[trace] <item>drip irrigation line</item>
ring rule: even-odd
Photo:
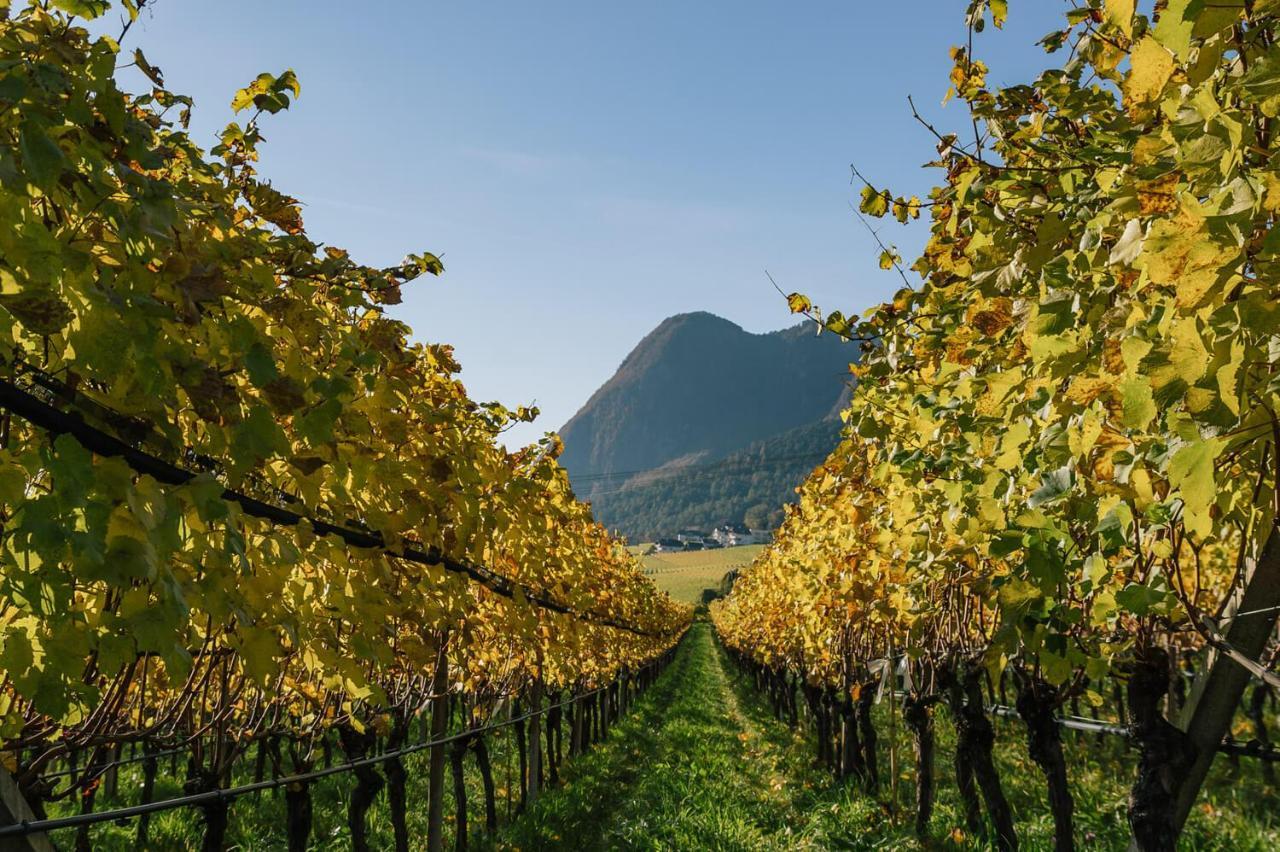
[[[295,784],[307,784],[323,778],[379,764],[437,746],[445,745],[507,727],[602,692],[612,687],[612,683],[566,700],[493,724],[372,756],[317,770],[226,788],[221,788],[164,800],[103,811],[37,820],[24,820],[10,825],[0,826],[0,839],[95,824],[176,809],[232,800],[245,795]]]
[[[648,631],[610,617],[579,611],[542,595],[491,569],[448,557],[436,547],[391,549],[379,533],[352,529],[288,510],[225,487],[221,496],[223,500],[238,504],[245,513],[280,526],[296,526],[307,521],[318,536],[334,535],[352,547],[381,551],[391,557],[464,575],[498,595],[512,599],[520,597],[543,608],[588,622],[651,638],[666,639],[673,634]],[[138,449],[86,422],[79,414],[62,411],[6,380],[0,380],[0,406],[54,435],[70,435],[88,450],[100,456],[121,458],[135,471],[168,485],[183,486],[196,479],[197,474]]]
[[[1280,606],[1274,606],[1239,612],[1223,616],[1218,620],[1221,622],[1227,622],[1241,617],[1259,614],[1263,614],[1280,611]]]
[[[1126,726],[1102,721],[1075,717],[1055,716],[1055,722],[1061,727],[1073,730],[1122,736],[1128,738],[1132,736],[1130,731]],[[999,705],[991,705],[986,708],[992,715],[1008,718],[1021,718],[1018,712],[1015,708]]]
[[[1129,727],[1115,723],[1073,716],[1059,716],[1054,719],[1060,727],[1078,731],[1121,736],[1127,738],[1133,738],[1133,732]],[[1229,739],[1219,744],[1216,750],[1221,753],[1225,753],[1251,757],[1271,762],[1280,762],[1280,750],[1265,747],[1256,740],[1243,743]],[[1001,705],[990,705],[986,709],[996,716],[1010,718],[1021,718],[1015,708]]]
[[[1084,732],[1119,736],[1129,739],[1133,738],[1133,733],[1130,727],[1117,723],[1071,715],[1057,716],[1053,717],[1057,725],[1066,729]],[[1225,740],[1217,746],[1217,752],[1255,758],[1271,762],[1280,762],[1280,749],[1273,747],[1265,747],[1256,739],[1244,743],[1233,740]],[[997,717],[1017,719],[1022,719],[1016,708],[1005,705],[991,704],[984,707],[986,711]],[[898,698],[906,698],[909,694],[903,690],[890,690]]]
[[[1072,715],[1055,715],[1054,720],[1060,727],[1083,732],[1120,736],[1129,739],[1133,738],[1133,733],[1129,726],[1115,722]],[[1257,758],[1272,762],[1280,762],[1280,749],[1264,747],[1256,740],[1243,743],[1232,740],[1226,740],[1218,745],[1217,752]],[[1005,705],[990,704],[985,706],[986,711],[997,717],[1016,719],[1022,719],[1016,708]],[[893,690],[894,694],[901,698],[907,697],[908,693],[902,690]]]

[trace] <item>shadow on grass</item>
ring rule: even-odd
[[[566,764],[562,771],[564,787],[546,791],[530,810],[496,838],[490,839],[482,848],[561,848],[604,849],[604,832],[612,824],[611,813],[620,803],[619,793],[632,786],[640,775],[648,770],[648,759],[656,752],[663,724],[672,711],[672,700],[688,679],[690,640],[686,638],[671,666],[635,704],[625,717],[610,728],[608,739],[584,755]]]
[[[717,642],[717,653],[729,673],[743,712],[769,743],[784,752],[785,773],[797,788],[790,801],[797,839],[795,849],[994,849],[990,838],[967,836],[954,781],[953,757],[954,733],[945,710],[935,714],[937,798],[929,837],[922,842],[913,832],[915,771],[911,740],[898,717],[896,744],[898,787],[896,806],[889,785],[890,709],[886,702],[876,707],[876,727],[880,737],[879,760],[884,783],[876,796],[870,796],[853,783],[837,780],[815,761],[816,743],[806,727],[796,732],[774,718],[767,704],[744,676],[738,675]],[[1273,850],[1280,847],[1275,787],[1265,781],[1259,761],[1240,760],[1238,767],[1219,757],[1178,848],[1192,850]],[[1063,734],[1075,807],[1075,836],[1080,850],[1124,850],[1128,848],[1127,797],[1139,754],[1127,747],[1122,739],[1069,732]],[[1053,825],[1044,777],[1029,757],[1022,724],[1014,720],[997,720],[996,761],[1016,820],[1022,849],[1047,849],[1053,846]]]
[[[645,769],[645,758],[655,752],[660,728],[682,667],[687,664],[687,653],[683,648],[671,668],[633,707],[632,712],[611,728],[606,742],[593,747],[592,751],[566,764],[562,771],[564,787],[546,791],[524,817],[518,820],[502,838],[497,848],[507,848],[512,845],[536,849],[556,847],[590,849],[601,848],[603,831],[610,823],[610,812],[616,807],[618,791],[628,788]]]
[[[757,794],[767,781],[753,774],[744,733],[731,708],[732,700],[706,624],[695,624],[670,668],[628,716],[611,730],[609,741],[576,762],[566,772],[566,786],[550,792],[496,840],[498,848],[603,850],[608,849],[775,849],[764,837],[779,821]]]

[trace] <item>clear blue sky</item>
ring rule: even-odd
[[[396,313],[423,339],[455,344],[472,397],[515,405],[536,401],[544,412],[536,425],[512,430],[513,443],[561,426],[647,332],[668,315],[700,309],[717,313],[754,332],[777,329],[794,321],[764,275],[767,268],[785,290],[805,291],[822,307],[858,312],[891,294],[898,279],[877,269],[875,245],[850,212],[850,163],[896,192],[924,194],[937,176],[919,167],[934,154],[932,137],[910,118],[908,93],[940,128],[964,128],[960,107],[939,105],[947,87],[948,47],[964,40],[963,2],[940,0],[799,3],[733,2],[344,3],[291,0],[207,3],[156,0],[126,41],[163,69],[169,87],[197,99],[193,132],[205,144],[231,116],[230,97],[260,71],[297,70],[303,97],[286,113],[265,119],[264,175],[303,201],[310,234],[372,264],[394,264],[409,251],[428,250],[444,256],[445,277],[414,282]],[[1004,31],[988,30],[977,42],[997,84],[1025,81],[1051,62],[1033,42],[1060,23],[1064,6],[1056,0],[1019,0]],[[924,230],[888,223],[883,235],[909,255],[922,244]]]

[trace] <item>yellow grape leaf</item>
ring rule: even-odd
[[[1131,472],[1130,481],[1135,493],[1135,504],[1139,510],[1145,510],[1154,501],[1155,496],[1150,476],[1146,469],[1141,467],[1137,467]]]
[[[240,658],[249,677],[261,684],[267,683],[277,671],[276,658],[281,652],[281,647],[277,638],[272,630],[247,626],[241,628],[240,647]]]
[[[1217,370],[1215,376],[1222,402],[1234,414],[1238,416],[1241,412],[1237,390],[1237,376],[1243,361],[1244,347],[1241,341],[1233,340],[1231,344],[1229,362]]]
[[[1263,199],[1263,205],[1266,210],[1271,213],[1280,212],[1280,176],[1272,172],[1266,172],[1263,176],[1265,191]],[[1276,1],[1280,4],[1280,0]]]
[[[1105,14],[1107,21],[1118,28],[1128,37],[1132,37],[1133,22],[1136,0],[1106,0]]]
[[[1238,253],[1238,249],[1224,247],[1213,241],[1205,227],[1204,220],[1197,214],[1184,208],[1176,218],[1160,220],[1153,225],[1144,246],[1142,260],[1152,281],[1158,284],[1166,284],[1175,287],[1178,306],[1186,308],[1198,305],[1219,278],[1220,273],[1228,266]]]
[[[790,311],[793,313],[806,313],[812,310],[812,304],[809,298],[799,293],[792,293],[786,297]]]
[[[1170,79],[1175,66],[1174,58],[1166,48],[1149,35],[1139,41],[1131,53],[1131,69],[1123,84],[1126,105],[1130,107],[1149,103],[1157,99]]]
[[[1024,421],[1019,421],[1012,424],[1006,431],[1001,442],[1001,454],[995,459],[994,464],[997,469],[1007,471],[1013,470],[1021,465],[1023,461],[1022,448],[1031,437],[1029,425]]]
[[[1102,425],[1095,413],[1091,411],[1086,411],[1077,426],[1071,427],[1068,431],[1068,437],[1069,447],[1073,455],[1083,456],[1091,452],[1102,432]]]
[[[1173,344],[1170,354],[1170,360],[1178,372],[1179,377],[1192,384],[1204,375],[1210,357],[1205,347],[1194,317],[1186,317],[1173,326],[1171,335]]]
[[[1096,585],[1103,581],[1109,573],[1109,568],[1105,558],[1099,553],[1093,553],[1085,559],[1082,567],[1084,578]]]
[[[1073,379],[1067,390],[1067,398],[1083,406],[1088,405],[1100,396],[1108,393],[1114,386],[1114,379],[1109,377],[1080,375]]]
[[[1128,373],[1133,373],[1137,371],[1143,358],[1152,350],[1151,342],[1140,337],[1131,336],[1125,338],[1120,345],[1120,351],[1125,368]]]

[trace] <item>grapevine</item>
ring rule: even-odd
[[[799,674],[836,732],[872,683],[872,661],[906,659],[904,718],[920,742],[930,742],[935,705],[951,710],[970,787],[962,789],[973,830],[982,830],[977,787],[999,845],[1016,847],[1016,830],[992,768],[984,685],[1013,686],[1031,757],[1044,771],[1059,849],[1074,848],[1071,797],[1055,714],[1068,702],[1118,709],[1109,683],[1127,690],[1129,721],[1142,750],[1128,815],[1141,849],[1171,849],[1251,675],[1275,684],[1269,664],[1280,585],[1280,538],[1276,533],[1280,390],[1276,372],[1277,313],[1272,292],[1280,195],[1273,124],[1278,110],[1280,8],[1271,3],[1162,3],[1148,16],[1130,0],[1080,3],[1042,44],[1068,58],[1030,84],[993,88],[972,48],[973,32],[1005,22],[1007,3],[973,0],[968,10],[969,46],[954,49],[950,91],[974,114],[973,136],[934,131],[942,180],[925,205],[866,183],[859,214],[907,220],[928,206],[932,236],[911,268],[921,279],[858,321],[819,312],[799,293],[790,298],[793,310],[815,315],[827,330],[865,343],[842,445],[808,478],[776,541],[713,612],[721,637],[774,685]],[[1189,695],[1180,673],[1186,663],[1199,673]],[[928,826],[929,792],[921,791],[921,827]]]
[[[188,792],[216,789],[253,744],[282,742],[295,770],[306,771],[332,733],[352,759],[368,753],[378,739],[403,744],[410,721],[449,695],[466,696],[477,726],[515,697],[588,690],[628,679],[669,650],[689,620],[688,610],[658,592],[570,490],[555,436],[511,453],[497,442],[506,425],[537,413],[469,399],[450,346],[409,342],[410,329],[386,314],[407,286],[444,271],[439,258],[424,251],[389,269],[365,266],[307,236],[300,203],[258,174],[263,123],[301,94],[294,73],[261,74],[231,100],[238,115],[207,154],[187,134],[192,101],[166,89],[162,71],[122,43],[142,3],[122,0],[126,23],[119,37],[92,34],[80,19],[102,18],[111,3],[60,0],[9,10],[0,26],[0,367],[8,401],[60,417],[57,430],[7,406],[0,423],[0,757],[38,817],[46,803],[79,795],[91,808],[100,768],[126,744],[189,751]],[[116,72],[125,63],[139,69],[152,88],[138,95],[120,89]],[[220,848],[227,807],[206,806],[207,848]],[[77,754],[87,763],[62,786],[49,778]],[[93,451],[75,435],[99,435]],[[358,848],[363,811],[351,823]]]

